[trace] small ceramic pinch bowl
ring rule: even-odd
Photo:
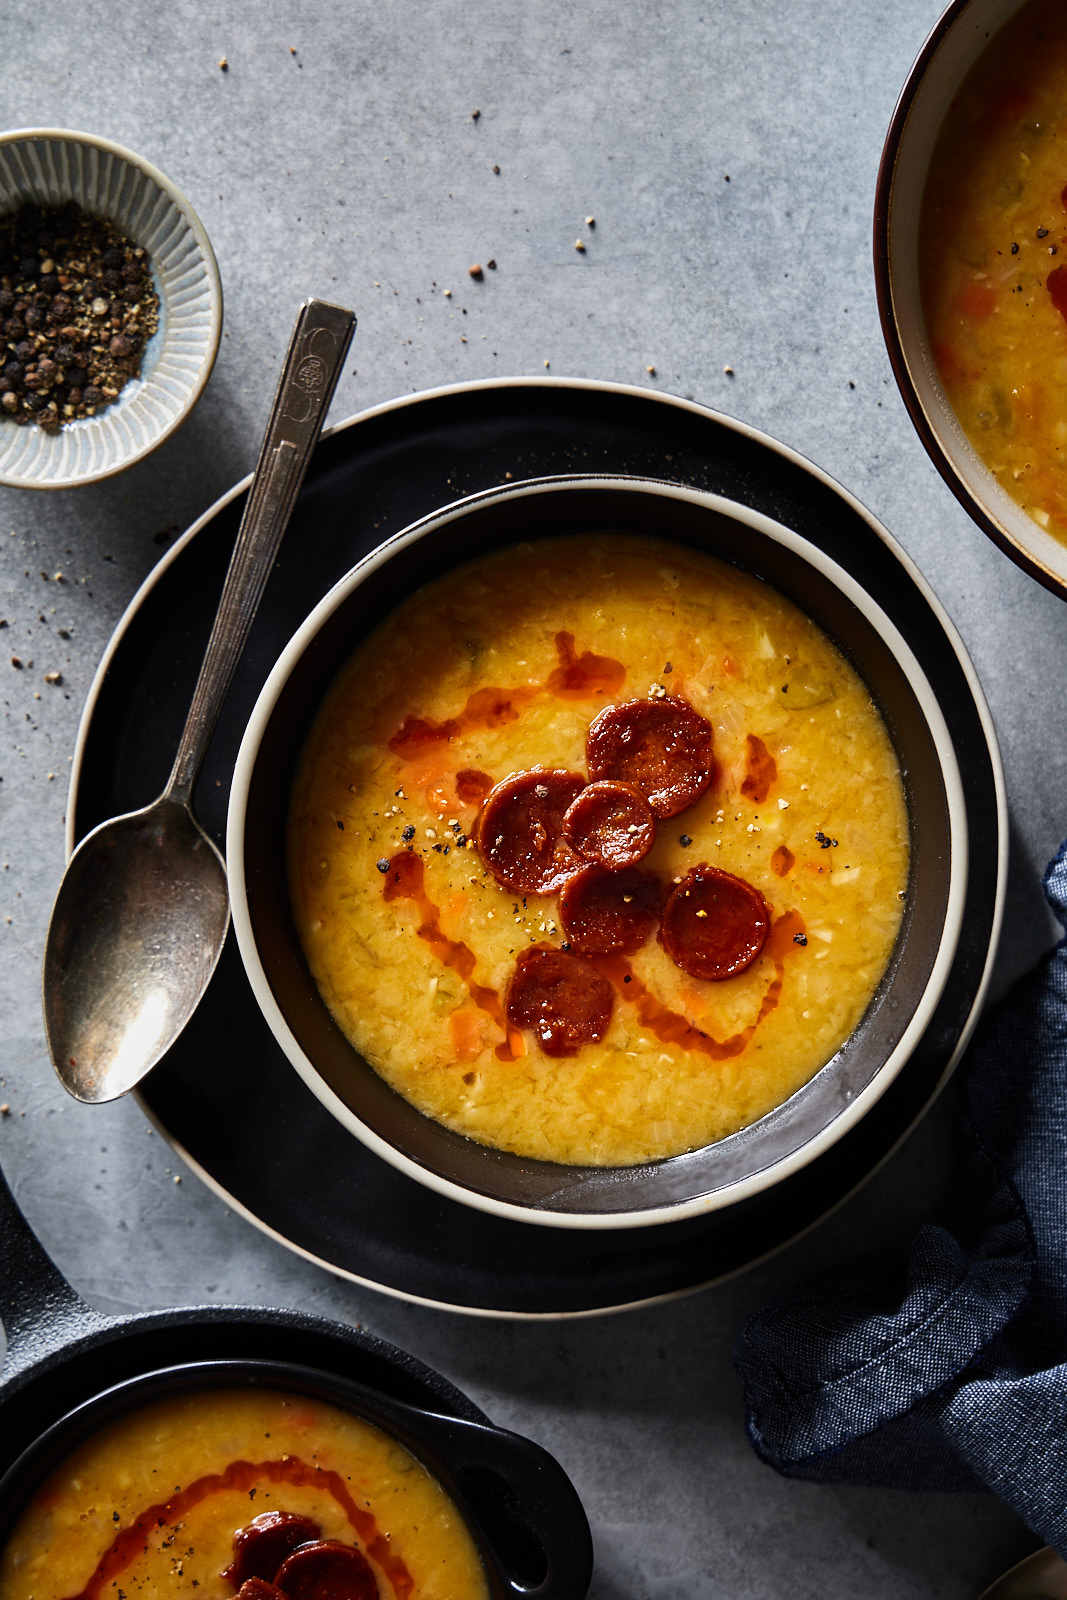
[[[767,1190],[838,1140],[886,1090],[923,1034],[950,972],[961,925],[967,874],[964,800],[955,753],[935,694],[908,645],[876,600],[823,552],[760,513],[710,494],[643,478],[546,478],[480,494],[424,519],[388,540],[336,585],[296,633],[267,680],[246,731],[234,774],[228,825],[228,862],[234,923],[245,966],[261,1010],[298,1073],[343,1126],[385,1160],[443,1195],[502,1217],[573,1229],[629,1228],[689,1218]],[[852,1036],[807,1084],[767,1115],[716,1143],[669,1158],[626,1167],[571,1166],[524,1158],[474,1142],[423,1115],[385,1083],[347,1042],[320,997],[299,943],[289,898],[287,848],[290,790],[305,739],[331,684],[359,643],[385,615],[427,582],[494,550],[547,537],[555,539],[592,534],[652,536],[705,552],[758,576],[792,601],[829,635],[863,678],[889,729],[903,776],[910,831],[910,872],[903,923],[887,971]]]
[[[874,266],[881,323],[894,373],[914,425],[939,472],[976,522],[1012,560],[1053,591],[1067,597],[1067,546],[1042,528],[1005,490],[980,458],[961,427],[938,374],[923,311],[920,283],[919,242],[923,197],[934,147],[948,108],[993,35],[1014,17],[1026,0],[953,0],[940,18],[919,53],[898,100],[884,146],[877,184],[874,223]]]
[[[140,375],[128,382],[116,402],[88,417],[69,420],[55,433],[0,416],[0,484],[23,488],[64,489],[95,481],[122,471],[151,452],[185,421],[206,385],[217,354],[222,322],[222,293],[217,265],[207,233],[188,200],[156,167],[107,139],[59,129],[14,130],[0,135],[0,216],[30,204],[48,208],[75,202],[84,212],[111,220],[133,243],[146,249],[160,303],[159,327],[143,351]]]

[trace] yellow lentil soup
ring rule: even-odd
[[[342,1567],[349,1586],[324,1592],[349,1592],[381,1600],[489,1600],[484,1569],[464,1520],[436,1479],[397,1441],[348,1412],[316,1399],[266,1389],[240,1388],[182,1394],[143,1407],[106,1426],[70,1454],[38,1487],[0,1555],[0,1600],[162,1600],[163,1596],[218,1600],[236,1595],[250,1572],[274,1572],[286,1557],[299,1582],[282,1579],[283,1592],[310,1593],[308,1568],[326,1562]]]
[[[626,1166],[704,1146],[758,1119],[805,1084],[854,1031],[884,973],[898,933],[908,869],[908,828],[901,776],[888,734],[865,685],[820,628],[762,581],[697,552],[650,539],[592,535],[515,547],[471,564],[421,590],[368,636],[330,690],[306,744],[289,811],[291,897],[300,939],[319,991],[346,1037],[389,1084],[427,1115],[482,1144],[559,1163]],[[617,836],[643,836],[641,865],[618,874],[575,858],[539,819],[555,784],[578,810],[603,790],[643,810]],[[699,778],[668,804],[646,783],[656,815],[651,850],[640,781],[588,783],[612,739],[631,740],[630,718],[644,728],[676,723],[665,771],[674,776],[692,733]],[[593,879],[593,923],[645,916],[637,942],[591,946],[573,909],[574,886]],[[512,811],[536,812],[517,867],[506,862]],[[553,1012],[560,986],[575,983],[580,1028]],[[540,893],[520,887],[536,850],[552,858]],[[712,937],[722,924],[731,929],[724,957]],[[608,913],[595,895],[615,895]]]
[[[986,48],[951,105],[933,153],[925,191],[920,232],[920,268],[924,315],[939,376],[968,439],[1007,493],[1050,533],[1067,541],[1067,11],[1060,0],[1029,0]]]

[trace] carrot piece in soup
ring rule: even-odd
[[[987,284],[972,282],[963,289],[957,297],[957,304],[960,310],[977,322],[984,320],[994,311],[996,304],[996,294]]]
[[[933,344],[932,351],[937,368],[942,378],[948,382],[961,376],[961,368],[954,347],[945,341]]]
[[[1027,109],[1033,98],[1031,89],[1026,84],[1015,84],[990,106],[985,119],[987,128],[993,129],[1005,127]]]
[[[454,1049],[458,1060],[471,1060],[478,1056],[483,1046],[478,1016],[471,1010],[462,1009],[451,1012],[450,1023]]]

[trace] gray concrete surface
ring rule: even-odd
[[[360,327],[332,415],[460,378],[549,372],[637,383],[693,397],[763,428],[829,470],[881,518],[922,567],[971,649],[1003,744],[1012,820],[1012,892],[996,987],[1027,967],[1051,937],[1037,882],[1067,823],[1062,703],[1067,647],[1062,606],[1002,558],[959,509],[915,439],[891,377],[876,318],[869,240],[875,169],[895,97],[939,0],[649,0],[623,8],[596,0],[349,0],[127,7],[39,0],[0,16],[0,126],[58,125],[106,134],[156,162],[193,200],[215,244],[226,292],[226,331],[216,372],[194,419],[156,456],[113,483],[46,497],[0,490],[0,712],[0,1100],[0,1161],[46,1246],[80,1291],[105,1308],[232,1300],[302,1306],[367,1325],[443,1369],[500,1420],[543,1441],[573,1474],[597,1537],[595,1600],[847,1600],[967,1600],[1034,1541],[994,1499],[819,1488],[781,1481],[748,1451],[729,1351],[746,1313],[812,1271],[893,1242],[938,1200],[953,1102],[945,1100],[867,1188],[800,1244],[734,1282],[683,1301],[614,1319],[547,1325],[487,1322],[411,1307],[333,1278],[258,1234],[189,1175],[132,1103],[89,1110],[64,1099],[45,1056],[37,995],[44,926],[63,860],[65,784],[83,698],[115,621],[166,543],[251,465],[297,300],[310,291],[354,306]],[[492,255],[499,268],[474,285],[465,269]]]

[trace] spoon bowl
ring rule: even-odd
[[[44,968],[45,1023],[50,1053],[69,1091],[86,1104],[111,1099],[132,1089],[173,1044],[204,993],[221,953],[229,922],[229,901],[224,861],[186,804],[165,795],[147,808],[106,821],[87,836],[70,863],[53,910]]]
[[[222,951],[229,922],[229,899],[224,859],[192,815],[191,800],[194,784],[322,425],[356,323],[352,312],[314,299],[302,306],[288,351],[196,688],[166,787],[155,804],[101,824],[81,842],[70,861],[55,902],[46,940],[43,980],[44,1021],[50,1056],[59,1077],[74,1098],[91,1103],[110,1101],[134,1088],[174,1043],[202,997]]]

